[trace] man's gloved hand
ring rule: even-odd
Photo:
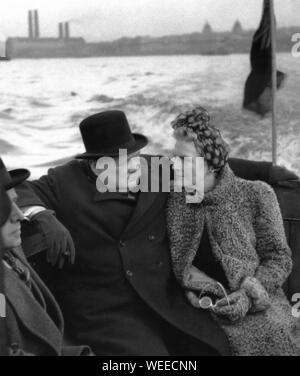
[[[289,188],[293,188],[297,182],[300,182],[300,178],[293,172],[283,167],[279,166],[271,166],[270,171],[269,180],[269,184]]]
[[[57,264],[61,269],[64,265],[66,260],[72,264],[74,264],[75,260],[75,248],[74,243],[71,236],[69,232],[56,218],[53,211],[49,210],[44,210],[33,216],[31,220],[34,224],[36,224],[40,232],[44,235],[47,246],[47,261],[53,266]]]
[[[228,299],[224,298],[218,301],[216,307],[212,310],[218,317],[222,318],[231,322],[236,322],[242,319],[246,316],[249,311],[251,307],[251,301],[244,289],[241,289],[228,296],[229,304],[228,303]]]

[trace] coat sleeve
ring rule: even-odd
[[[60,197],[58,181],[55,169],[50,169],[47,175],[43,176],[39,179],[34,181],[30,181],[22,184],[17,188],[18,196],[18,204],[21,208],[33,206],[43,206],[47,208],[55,211],[59,206]]]
[[[281,212],[275,193],[271,187],[261,181],[253,184],[256,197],[255,219],[256,249],[260,259],[260,263],[255,276],[261,283],[269,293],[273,293],[282,286],[292,271],[292,264],[291,251],[287,243]]]

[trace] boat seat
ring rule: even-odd
[[[286,188],[274,186],[273,187],[277,195],[283,218],[288,243],[292,251],[293,264],[294,264],[292,273],[289,278],[284,287],[287,296],[290,300],[293,296],[293,295],[300,292],[300,182],[296,182],[294,188]],[[23,232],[23,247],[26,255],[32,265],[48,285],[51,289],[52,271],[51,266],[45,262],[45,254],[43,255],[45,248],[45,241],[42,235],[38,233],[38,229],[27,225],[28,229],[26,231],[26,223]]]

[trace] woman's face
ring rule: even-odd
[[[21,245],[21,222],[24,218],[22,211],[18,207],[16,203],[17,199],[17,195],[14,189],[10,189],[7,193],[11,201],[12,207],[11,212],[8,219],[1,229],[1,235],[2,247],[5,249],[9,249],[17,247]]]
[[[174,157],[186,158],[184,157],[192,158],[192,178],[193,184],[196,184],[196,158],[200,157],[198,152],[193,141],[181,140],[176,140],[176,141],[173,153]],[[205,183],[205,181],[209,172],[207,163],[204,160],[204,170],[203,179]]]

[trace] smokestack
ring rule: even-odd
[[[65,38],[68,39],[70,38],[70,31],[69,22],[66,22],[65,25]]]
[[[35,30],[35,37],[37,40],[40,36],[39,20],[38,10],[34,10],[34,14]]]
[[[28,33],[29,39],[33,39],[33,17],[32,12],[30,9],[28,12]]]
[[[61,21],[58,25],[59,27],[59,38],[62,39],[64,38],[63,24]]]

